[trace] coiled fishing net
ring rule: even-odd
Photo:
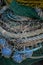
[[[26,63],[31,64],[32,61],[32,63],[36,61],[41,60],[43,59],[43,15],[40,14],[43,14],[43,13],[42,9],[38,8],[40,9],[36,8],[37,9],[29,7],[21,5],[19,5],[16,1],[12,1],[14,2],[10,3],[9,8],[7,5],[5,8],[5,6],[0,9],[0,16],[1,14],[0,20],[0,63],[2,63],[1,61],[2,60],[4,65],[5,63],[7,65],[6,62],[8,62],[8,65],[10,64],[12,65],[12,62],[14,64],[18,64],[15,62],[21,63],[21,65],[23,65],[23,62],[25,65],[25,60],[26,61]],[[24,59],[28,59],[26,60]],[[15,8],[12,8],[13,7]]]

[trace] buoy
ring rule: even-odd
[[[19,54],[15,52],[13,55],[13,60],[17,62],[17,63],[21,63],[23,60],[22,55]]]
[[[13,51],[9,48],[6,47],[2,48],[2,54],[4,57],[8,57],[9,58],[11,56],[12,52]]]
[[[0,45],[3,46],[7,44],[6,40],[2,38],[0,38]]]

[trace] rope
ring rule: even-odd
[[[29,58],[34,59],[38,59],[43,58],[43,56],[35,56],[37,57],[33,56]]]
[[[42,5],[43,7],[42,1],[43,3],[43,1],[39,0],[41,1],[29,0],[16,0],[17,2],[22,4],[22,5],[34,7],[38,7],[43,8]],[[40,4],[40,5],[39,6],[39,4]]]

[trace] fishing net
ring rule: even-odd
[[[43,59],[43,15],[40,15],[40,13],[43,14],[43,13],[42,9],[38,8],[40,9],[36,8],[34,8],[22,5],[16,1],[12,0],[14,1],[8,0],[7,3],[8,1],[7,5],[7,9],[6,7],[1,8],[0,13],[1,16],[0,21],[0,64],[3,65],[4,64],[5,65],[16,64],[20,65],[18,63],[20,63],[21,65],[26,64],[30,64],[31,65],[32,63]],[[9,2],[9,6],[8,4]],[[6,41],[6,45],[5,43]],[[19,62],[17,63],[15,62]],[[2,62],[3,60],[3,63]]]

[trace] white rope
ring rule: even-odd
[[[33,59],[38,59],[43,58],[43,56],[33,56],[29,58]]]

